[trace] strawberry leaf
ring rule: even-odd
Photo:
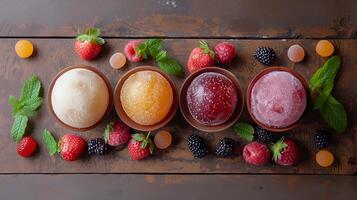
[[[91,40],[91,42],[98,45],[102,45],[105,44],[105,40],[103,38],[99,37],[93,37]]]
[[[279,159],[281,155],[282,150],[288,146],[284,141],[284,137],[281,138],[281,139],[274,144],[270,146],[270,149],[273,154],[273,158],[275,161]]]
[[[200,47],[203,51],[205,54],[209,54],[212,59],[216,58],[215,57],[215,52],[209,48],[208,42],[207,44],[205,41],[201,40],[198,42],[200,43]]]
[[[140,133],[137,133],[132,136],[133,137],[135,141],[144,141],[146,139],[145,135]]]
[[[113,131],[114,122],[111,122],[107,124],[105,131],[103,135],[103,136],[105,143],[108,143],[110,133]]]
[[[100,29],[96,28],[89,28],[86,32],[87,35],[95,37],[98,37],[101,33]]]
[[[46,129],[43,132],[43,140],[49,152],[50,156],[52,156],[57,153],[60,152],[59,142],[56,141],[56,140],[51,133],[51,132]]]

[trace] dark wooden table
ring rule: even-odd
[[[0,0],[0,133],[0,199],[143,199],[186,199],[257,199],[262,198],[275,199],[350,199],[357,195],[356,185],[357,161],[357,108],[354,104],[357,100],[357,85],[355,81],[357,74],[357,1],[352,0],[340,1],[317,0],[313,1],[302,0],[298,2],[279,0],[264,2],[256,0],[228,0],[224,1],[204,0],[148,0],[64,1],[44,0],[10,1]],[[165,48],[184,66],[189,54],[198,43],[198,39],[204,39],[211,45],[227,40],[236,46],[239,58],[227,68],[238,77],[244,91],[254,75],[264,68],[251,57],[252,53],[257,46],[272,46],[278,54],[278,64],[292,68],[308,79],[312,74],[325,60],[317,55],[314,50],[317,41],[322,38],[329,38],[344,61],[336,83],[334,94],[345,105],[349,118],[349,127],[344,134],[333,134],[333,143],[331,149],[338,161],[330,168],[321,168],[314,161],[315,148],[313,142],[313,130],[326,126],[317,112],[309,111],[301,126],[284,134],[296,139],[303,148],[304,156],[303,161],[295,167],[281,167],[272,165],[261,167],[254,167],[245,163],[240,155],[233,160],[220,159],[210,156],[204,159],[193,159],[186,146],[185,139],[189,134],[196,132],[204,136],[212,149],[221,137],[226,136],[238,139],[241,148],[245,143],[235,135],[231,129],[214,134],[200,132],[189,126],[178,111],[175,118],[164,128],[174,132],[175,144],[168,150],[155,152],[154,156],[144,161],[131,161],[126,150],[99,157],[86,158],[77,162],[65,162],[59,156],[49,157],[41,140],[41,133],[44,128],[50,129],[58,137],[69,132],[55,123],[49,112],[45,103],[30,123],[32,134],[40,143],[40,151],[31,159],[22,159],[16,155],[16,145],[10,140],[11,110],[7,102],[8,95],[18,95],[22,82],[32,74],[38,74],[46,92],[52,77],[61,69],[72,64],[87,64],[96,67],[108,77],[113,88],[123,73],[135,66],[154,63],[150,61],[138,64],[130,64],[122,70],[115,70],[109,67],[108,59],[114,52],[123,51],[124,44],[132,38],[163,37]],[[99,58],[91,62],[82,61],[74,52],[73,44],[77,29],[82,30],[91,26],[100,27],[107,42],[104,51]],[[14,51],[14,45],[19,38],[29,38],[36,46],[36,55],[26,60],[18,58]],[[305,49],[308,57],[300,64],[292,64],[286,57],[287,48],[294,43],[301,44]],[[101,136],[107,122],[116,116],[114,110],[98,128],[79,134],[87,139]],[[181,85],[183,78],[172,77],[177,87]],[[246,109],[242,117],[242,121],[250,121]]]

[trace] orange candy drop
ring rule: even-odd
[[[320,166],[324,167],[328,167],[332,165],[334,161],[334,157],[332,153],[330,151],[326,150],[323,149],[323,150],[318,151],[317,155],[316,153],[316,161]]]
[[[172,137],[171,133],[165,130],[162,130],[155,134],[154,139],[155,146],[159,149],[165,149],[169,147],[171,145],[172,141]]]

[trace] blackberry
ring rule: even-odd
[[[329,136],[327,131],[325,130],[317,130],[316,132],[315,130],[314,138],[315,144],[318,149],[320,149],[327,148],[329,145]]]
[[[187,144],[194,157],[201,158],[208,154],[208,150],[206,145],[204,142],[203,138],[198,135],[194,134],[191,134],[187,140]]]
[[[221,139],[217,147],[216,146],[215,154],[216,156],[224,158],[230,158],[234,156],[235,141],[233,139],[229,138],[225,138]]]
[[[272,142],[273,136],[273,134],[269,131],[259,126],[255,126],[254,128],[254,132],[256,139],[257,139],[265,143],[269,143]]]
[[[92,139],[88,142],[88,146],[87,150],[89,155],[95,155],[93,154],[100,155],[107,153],[108,149],[108,147],[106,143],[105,143],[103,139],[99,138],[94,138],[96,139]]]
[[[259,61],[261,63],[265,65],[270,66],[275,62],[277,57],[276,54],[272,48],[268,47],[258,47],[255,51],[253,55],[255,59]]]

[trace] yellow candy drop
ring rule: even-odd
[[[327,40],[320,40],[317,44],[315,49],[317,53],[318,54],[322,57],[328,57],[332,55],[334,51],[334,47],[332,43]]]
[[[34,49],[33,45],[30,41],[26,40],[20,40],[16,43],[15,48],[15,50],[17,55],[22,58],[26,58],[30,57],[33,53]]]

